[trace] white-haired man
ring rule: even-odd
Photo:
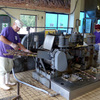
[[[15,20],[15,21],[12,26],[13,27],[7,27],[3,29],[0,35],[0,88],[4,89],[5,90],[9,90],[10,88],[11,87],[7,86],[7,84],[10,85],[15,85],[15,83],[11,83],[10,80],[10,73],[13,67],[13,56],[11,55],[6,56],[3,54],[8,52],[5,50],[11,50],[9,49],[14,50],[12,49],[17,50],[18,50],[18,47],[25,52],[32,52],[28,50],[21,44],[21,42],[19,36],[17,33],[23,25],[22,24],[19,20]]]

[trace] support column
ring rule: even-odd
[[[69,15],[69,27],[73,27],[75,29],[76,25],[76,20],[79,19],[80,15],[80,10],[81,12],[84,8],[84,0],[78,0],[78,2],[75,10],[74,13]],[[74,10],[75,6],[77,0],[71,0],[71,4],[70,13]],[[75,30],[74,30],[74,31],[75,31]]]

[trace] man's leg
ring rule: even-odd
[[[5,84],[10,85],[15,85],[16,83],[10,81],[10,73],[6,73],[5,78]]]
[[[7,73],[5,75],[5,84],[11,85],[15,85],[15,83],[10,82],[10,73],[12,69],[14,64],[13,63],[13,59],[9,59],[8,57],[8,62]]]
[[[8,64],[8,63],[7,59],[3,57],[0,57],[0,88],[1,88],[5,90],[9,90],[11,88],[9,87],[5,84],[5,75],[7,71],[6,72],[6,68]]]
[[[97,62],[100,67],[100,46],[99,44],[98,56]]]

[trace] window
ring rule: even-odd
[[[45,29],[57,29],[57,28],[55,28],[55,27],[57,27],[57,14],[49,14],[49,13],[46,14],[46,27],[49,27]],[[53,28],[54,27],[54,28]]]
[[[84,24],[83,21],[85,14],[84,12],[80,12],[80,20],[81,22],[79,28],[79,32],[82,33],[83,33]]]
[[[23,28],[20,29],[20,34],[28,34],[27,27],[32,27],[30,29],[30,33],[33,32],[35,32],[37,30],[33,27],[36,27],[36,16],[32,15],[20,15],[20,19],[23,23],[24,24]]]
[[[66,28],[63,28],[68,26],[68,15],[64,15],[60,14],[58,16],[58,28],[59,26],[58,30],[66,30]]]
[[[87,33],[91,33],[91,24],[92,20],[90,19],[86,19],[86,28],[85,32]]]
[[[100,24],[100,19],[98,19],[97,24]]]
[[[81,24],[79,27],[79,32],[82,33],[83,33],[83,29],[85,29],[85,33],[90,33],[91,31],[91,21],[92,23],[91,17],[90,19],[87,13],[86,15],[86,19],[85,16],[85,12],[80,12],[80,16]]]
[[[46,27],[45,25],[46,29],[54,29],[63,31],[67,31],[68,23],[68,15],[66,14],[60,14],[50,13],[46,13],[46,24],[45,22]]]

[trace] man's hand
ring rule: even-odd
[[[29,50],[27,49],[25,50],[24,51],[24,52],[33,53]]]
[[[32,53],[32,52],[24,47],[25,46],[20,43],[18,43],[18,45],[20,49],[21,50],[28,53]]]
[[[10,45],[14,50],[18,50],[18,45],[17,44],[11,43]]]

